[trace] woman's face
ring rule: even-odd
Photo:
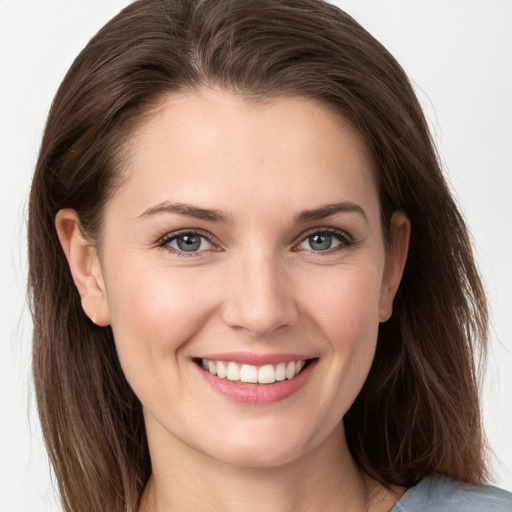
[[[144,406],[149,442],[184,447],[228,463],[247,466],[273,466],[294,460],[326,442],[342,428],[341,419],[361,389],[373,360],[379,322],[388,319],[401,270],[400,264],[387,265],[382,232],[378,195],[371,164],[359,137],[321,104],[302,98],[278,98],[266,103],[249,103],[226,92],[211,90],[196,94],[168,96],[156,115],[133,135],[125,182],[107,205],[100,259],[102,297],[97,304],[98,323],[112,326],[119,357],[127,380]],[[405,229],[395,215],[393,233],[405,240]]]

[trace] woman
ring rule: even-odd
[[[482,485],[486,476],[474,360],[485,347],[487,316],[485,299],[463,221],[444,182],[421,110],[404,73],[389,53],[351,18],[332,5],[314,0],[200,1],[143,0],[133,3],[103,28],[78,57],[59,90],[50,113],[31,192],[29,224],[30,279],[34,319],[34,375],[43,430],[66,510],[350,510],[474,510],[508,510],[512,504],[509,494]]]

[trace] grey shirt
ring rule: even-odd
[[[439,477],[429,477],[422,480],[415,486],[407,490],[390,512],[512,512],[512,493],[490,486],[474,486]]]

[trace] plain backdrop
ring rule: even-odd
[[[490,355],[482,397],[485,425],[493,454],[491,458],[495,484],[512,492],[512,443],[510,433],[512,422],[512,25],[512,0],[338,0],[337,4],[348,11],[392,52],[412,79],[429,120],[445,170],[472,232],[477,257],[489,296],[492,312],[492,334]],[[58,511],[59,507],[51,485],[51,479],[35,409],[30,372],[30,320],[26,303],[26,251],[25,232],[27,195],[45,120],[53,95],[74,57],[102,25],[129,2],[122,0],[0,0],[0,333],[0,512]]]

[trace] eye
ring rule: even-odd
[[[178,253],[188,253],[201,252],[211,250],[213,250],[215,247],[205,236],[193,231],[185,231],[177,233],[171,234],[162,239],[159,245],[162,247],[166,247]]]
[[[310,234],[298,245],[298,248],[304,250],[311,250],[317,252],[328,251],[343,246],[347,246],[352,243],[351,239],[341,230],[320,230],[322,231],[317,231]]]

